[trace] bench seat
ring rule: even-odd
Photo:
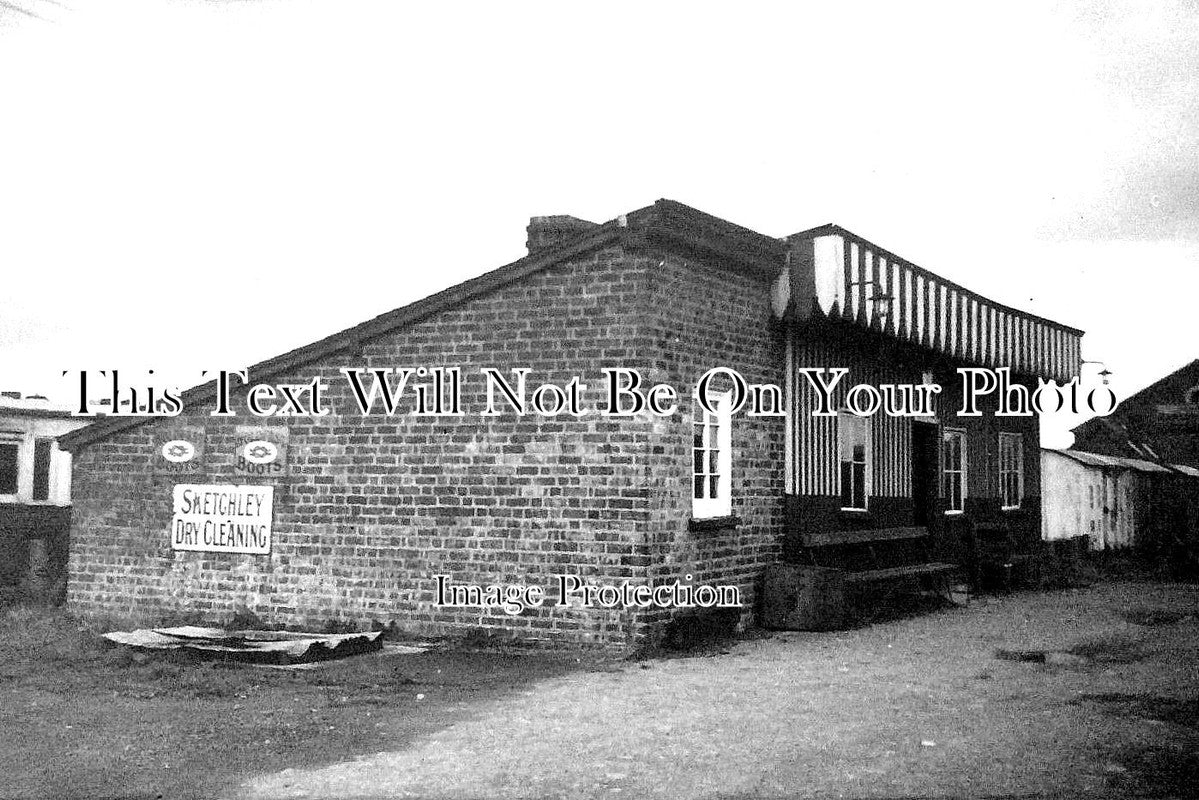
[[[959,570],[959,565],[943,562],[931,562],[927,563],[909,565],[880,569],[847,572],[845,578],[848,583],[863,583],[880,582],[897,578],[950,573]]]
[[[766,572],[764,620],[767,627],[795,630],[834,630],[872,617],[877,610],[888,606],[897,593],[933,588],[951,597],[952,576],[960,570],[959,565],[936,559],[931,552],[931,540],[927,527],[901,527],[832,531],[807,531],[804,536],[804,559],[795,563],[774,565]]]

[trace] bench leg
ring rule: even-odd
[[[950,605],[957,605],[954,601],[954,592],[956,573],[948,572],[934,576],[938,590],[943,593],[946,600]],[[968,581],[961,584],[966,587],[964,605],[969,605],[971,593],[971,588]]]
[[[946,600],[951,606],[953,603],[953,598],[952,585],[950,573],[941,573],[936,576],[938,587],[944,594]]]

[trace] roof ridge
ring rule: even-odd
[[[621,226],[614,219],[582,233],[558,246],[539,251],[415,301],[247,367],[247,374],[265,378],[305,365],[349,347],[354,347],[397,328],[413,323],[485,293],[556,265],[566,259],[593,249],[620,235]],[[95,422],[61,437],[58,444],[69,451],[115,432],[170,417],[148,416],[98,416]],[[180,395],[184,407],[216,393],[216,379],[190,387]]]

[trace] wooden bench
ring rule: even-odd
[[[807,554],[813,565],[838,568],[846,571],[845,580],[851,584],[881,583],[903,578],[919,578],[925,576],[941,576],[946,578],[959,569],[957,564],[932,560],[930,556],[928,529],[923,527],[898,527],[883,529],[810,533],[805,537]],[[898,560],[892,551],[889,558],[880,557],[880,550],[900,550]],[[906,547],[889,547],[883,543],[906,543]]]
[[[777,564],[766,573],[766,627],[807,630],[825,630],[843,627],[853,620],[867,618],[867,610],[880,608],[903,587],[915,583],[922,586],[928,581],[948,597],[951,589],[950,578],[960,569],[957,564],[935,560],[930,557],[930,536],[924,526],[881,529],[807,533],[804,550],[809,564]],[[865,596],[864,588],[874,585],[887,587],[881,595]]]
[[[1010,593],[1018,577],[1033,584],[1039,582],[1040,561],[1037,554],[1021,548],[1010,528],[1003,523],[973,523],[968,530],[972,567],[972,581],[974,591],[982,591],[985,586],[997,584]]]

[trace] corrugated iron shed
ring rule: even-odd
[[[1100,467],[1131,470],[1149,473],[1170,473],[1171,469],[1163,465],[1145,460],[1097,454],[1078,450],[1043,448],[1048,451],[1058,453],[1085,465]],[[1199,470],[1194,473],[1199,476]]]

